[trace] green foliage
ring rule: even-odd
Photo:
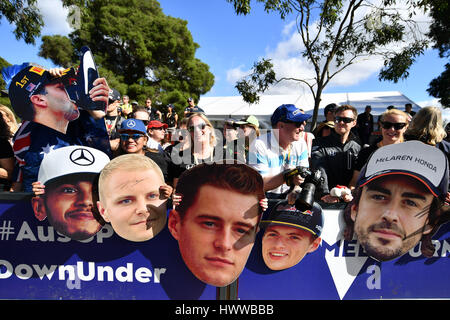
[[[379,76],[379,80],[390,80],[396,83],[401,79],[405,79],[410,75],[408,70],[414,62],[416,57],[423,54],[424,50],[426,47],[427,43],[423,44],[419,43],[414,43],[397,53],[390,59],[385,61],[384,68],[380,71]]]
[[[76,56],[70,39],[64,36],[56,35],[52,36],[42,36],[42,44],[40,48],[39,55],[44,58],[49,59],[56,65],[61,66],[65,68],[70,67],[76,59]]]
[[[273,70],[273,65],[270,60],[262,59],[262,60],[254,64],[251,74],[247,78],[237,82],[235,87],[240,93],[243,97],[244,101],[253,104],[259,102],[259,98],[258,93],[266,91],[270,86],[276,82],[275,73]]]
[[[2,91],[0,95],[0,104],[2,104],[10,107],[10,101],[4,90],[6,85],[4,80],[2,76],[0,76],[0,90]],[[11,64],[1,57],[0,58],[0,71],[5,67],[10,66]]]
[[[429,94],[439,99],[439,100],[443,107],[450,108],[450,63],[446,63],[444,72],[436,78],[431,81],[428,89],[427,90]]]
[[[71,1],[76,3],[84,2],[81,14],[81,27],[70,34],[69,38],[60,36],[44,37],[41,49],[41,55],[52,60],[57,65],[66,66],[70,59],[71,64],[78,63],[76,55],[70,55],[70,51],[78,50],[84,45],[88,45],[94,54],[102,76],[106,77],[110,86],[115,88],[122,94],[128,94],[131,100],[135,100],[142,104],[148,96],[154,101],[155,105],[173,103],[179,113],[184,108],[187,97],[191,96],[198,100],[199,96],[209,91],[215,81],[206,64],[195,58],[195,53],[199,45],[194,42],[185,20],[164,15],[157,0],[87,0],[85,1]]]
[[[447,0],[423,0],[422,5],[429,9],[430,9],[430,14],[433,20],[428,34],[434,42],[433,47],[439,50],[439,54],[441,58],[450,58],[450,36],[449,38],[450,30],[450,5]],[[429,94],[439,99],[440,103],[446,108],[450,108],[450,66],[447,62],[444,72],[440,75],[431,81],[427,90]]]
[[[271,65],[263,68],[257,68],[265,63],[261,62],[255,63],[252,73],[237,83],[236,87],[247,103],[257,103],[259,99],[258,95],[268,89],[271,84],[283,81],[294,81],[302,83],[310,89],[315,102],[311,128],[315,127],[322,92],[331,79],[346,68],[361,59],[377,55],[384,59],[384,66],[379,75],[379,79],[397,81],[408,76],[408,71],[417,56],[429,45],[429,41],[420,33],[416,23],[411,17],[415,14],[414,10],[418,5],[417,0],[408,0],[409,8],[409,15],[405,17],[401,15],[395,7],[397,0],[384,0],[386,6],[373,6],[370,1],[358,0],[343,1],[339,0],[324,0],[320,1],[312,0],[256,0],[255,2],[263,3],[265,11],[278,13],[282,19],[291,13],[296,15],[297,29],[304,49],[300,54],[313,66],[315,74],[313,79],[277,78]],[[251,0],[225,0],[232,3],[237,14],[249,14],[251,10]],[[423,2],[432,0],[419,0]],[[362,12],[367,12],[364,17]],[[399,51],[400,46],[404,47]]]
[[[37,1],[35,0],[0,0],[0,19],[4,16],[8,21],[16,27],[14,31],[17,40],[22,38],[27,44],[35,44],[35,38],[40,36],[40,31],[44,24],[41,15],[35,5]]]

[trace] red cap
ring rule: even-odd
[[[148,129],[155,128],[157,128],[164,127],[165,129],[169,127],[168,126],[166,123],[163,123],[157,120],[152,120],[152,122],[151,120],[147,126]]]

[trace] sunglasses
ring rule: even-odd
[[[204,123],[194,126],[189,126],[188,130],[191,132],[194,132],[196,128],[201,128],[199,129],[204,130],[206,127],[207,126],[206,123]]]
[[[338,123],[342,121],[343,122],[347,124],[353,122],[354,120],[353,118],[347,117],[336,116],[335,119],[335,123]]]
[[[155,130],[167,130],[163,127],[152,127],[148,129]]]
[[[295,122],[287,120],[286,120],[282,122],[287,123],[293,124],[296,128],[300,128],[300,126],[304,124],[305,122],[306,124],[306,121],[300,122]]]
[[[384,121],[382,123],[381,121],[382,127],[382,128],[386,129],[390,129],[390,128],[394,127],[395,130],[399,130],[403,129],[406,125],[406,123],[395,123]]]
[[[135,139],[135,141],[142,137],[144,137],[144,135],[142,134],[120,134],[120,139],[125,141],[129,140],[130,136],[134,141]]]

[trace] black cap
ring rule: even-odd
[[[318,237],[321,235],[323,224],[322,207],[317,203],[315,201],[311,210],[301,211],[296,208],[295,205],[290,205],[286,199],[276,204],[272,209],[267,217],[267,219],[261,220],[260,225],[263,229],[271,225],[277,225],[294,227],[308,231]]]
[[[334,112],[336,109],[337,108],[337,104],[333,103],[329,103],[331,104],[326,105],[324,109],[324,115],[326,116],[328,112]]]
[[[9,96],[13,110],[22,120],[33,120],[34,116],[34,110],[31,103],[30,98],[32,95],[37,94],[42,91],[46,84],[50,83],[51,76],[48,71],[41,67],[32,65],[28,65],[17,73],[12,79],[8,91]]]
[[[20,65],[14,65],[9,67],[5,67],[2,71],[3,77],[7,74],[11,76],[11,80],[8,88],[8,92],[12,107],[15,113],[23,120],[33,120],[35,113],[34,109],[30,100],[31,96],[42,93],[46,85],[58,82],[62,83],[64,86],[69,98],[75,103],[76,98],[78,95],[76,91],[76,69],[72,67],[65,69],[61,76],[53,76],[44,68],[40,66],[27,63]]]

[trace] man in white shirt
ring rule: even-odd
[[[262,135],[251,144],[249,155],[249,165],[256,169],[263,177],[264,181],[264,190],[268,198],[285,198],[286,194],[290,188],[285,181],[286,173],[299,166],[305,167],[309,167],[308,154],[308,150],[305,141],[300,139],[300,126],[312,116],[306,114],[292,104],[283,104],[276,109],[271,117],[272,131]],[[299,175],[295,175],[291,181],[290,185],[300,185],[305,180]]]

